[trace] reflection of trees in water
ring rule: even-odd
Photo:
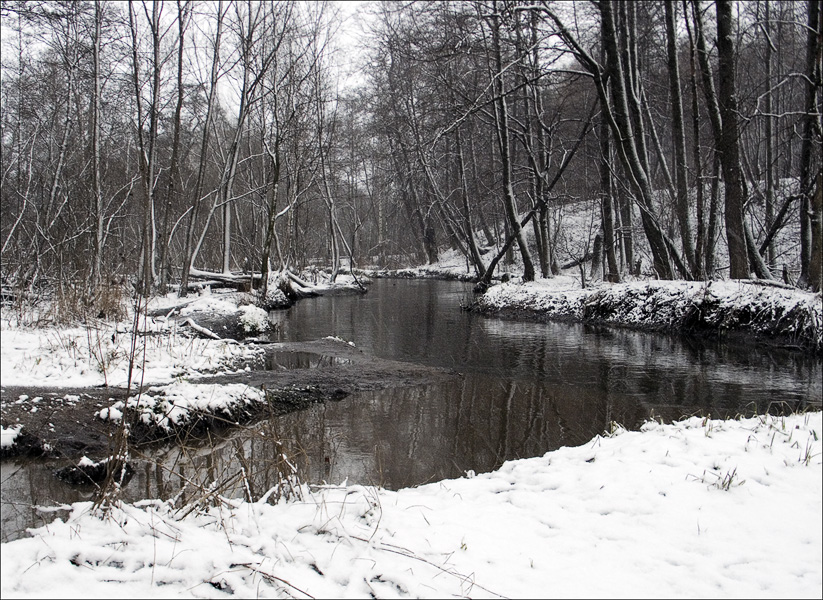
[[[339,403],[329,403],[277,418],[277,433],[287,455],[294,458],[304,479],[314,483],[338,483],[347,477],[350,483],[378,484],[394,489],[463,475],[467,469],[482,472],[492,470],[506,460],[539,455],[559,446],[584,443],[608,426],[607,414],[636,422],[643,411],[634,401],[623,407],[619,403],[607,413],[596,393],[581,395],[579,389],[515,381],[502,381],[477,375],[468,375],[456,382],[356,394]]]
[[[38,527],[50,522],[56,517],[65,517],[66,512],[38,512],[37,507],[90,500],[94,490],[69,486],[55,477],[52,472],[57,468],[68,465],[63,461],[43,461],[39,459],[20,458],[11,460],[3,460],[0,475],[2,482],[2,533],[0,541],[4,543],[25,536],[25,528]]]

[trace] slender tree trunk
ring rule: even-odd
[[[477,155],[475,145],[475,136],[471,135],[469,137],[469,143],[471,162],[472,179],[475,183],[475,189],[478,189],[479,181],[477,163]],[[487,246],[494,246],[496,242],[495,238],[487,221],[485,212],[482,208],[478,210],[481,228],[483,231]]]
[[[207,166],[208,152],[219,76],[220,54],[224,13],[223,8],[223,0],[219,0],[217,8],[217,19],[208,94],[201,143],[197,177],[192,197],[191,213],[187,224],[183,255],[183,263],[179,296],[183,297],[187,296],[189,273],[195,258],[194,233],[203,202],[202,197]]]
[[[713,164],[713,174],[709,204],[709,214],[707,232],[706,261],[706,272],[709,279],[715,276],[716,267],[715,260],[717,247],[716,242],[718,237],[719,201],[719,197],[720,177],[721,167],[719,155],[716,152]]]
[[[525,281],[534,281],[535,273],[530,251],[526,243],[525,236],[518,220],[516,202],[512,179],[511,151],[509,138],[508,107],[503,81],[504,76],[500,38],[500,16],[496,13],[491,18],[496,72],[494,77],[495,103],[495,117],[498,143],[501,155],[504,195],[504,206],[509,224],[516,238],[523,263],[523,277]],[[495,12],[497,7],[495,3]]]
[[[100,117],[101,86],[100,79],[100,65],[101,31],[103,12],[103,6],[100,1],[96,0],[94,6],[95,10],[93,42],[92,48],[93,54],[93,82],[92,111],[92,189],[93,199],[92,214],[94,226],[93,241],[92,272],[90,279],[90,286],[92,293],[96,293],[100,286],[102,278],[102,267],[104,224],[104,216],[101,183]]]
[[[611,177],[610,160],[609,126],[605,119],[601,118],[600,131],[600,148],[601,152],[600,167],[601,208],[602,218],[603,244],[605,248],[607,267],[606,280],[613,283],[620,282],[620,275],[615,252],[616,248],[614,229],[614,216]]]
[[[177,0],[178,39],[177,66],[177,97],[173,119],[172,152],[170,169],[165,201],[163,208],[162,222],[160,234],[159,261],[160,265],[159,274],[159,289],[161,293],[165,293],[168,280],[167,263],[167,257],[169,248],[168,229],[170,214],[177,198],[177,188],[180,177],[180,137],[181,119],[184,97],[183,73],[184,49],[184,37],[188,19],[189,3]]]
[[[270,257],[272,246],[276,239],[277,201],[277,196],[281,165],[280,152],[280,141],[279,134],[275,132],[274,148],[272,149],[267,140],[263,138],[263,144],[266,154],[266,184],[264,195],[266,202],[266,224],[261,255],[261,295],[265,300],[268,290],[268,278],[270,270]]]
[[[612,2],[608,8],[615,27],[614,41],[620,50],[622,72],[624,79],[625,99],[630,117],[631,127],[635,133],[633,141],[636,147],[636,154],[644,173],[650,173],[645,127],[641,108],[642,88],[642,83],[638,49],[637,50],[636,14],[637,2]]]
[[[463,215],[464,232],[471,258],[478,276],[482,274],[485,270],[485,266],[475,239],[470,207],[468,199],[469,195],[465,160],[464,155],[464,150],[462,141],[461,128],[458,126],[455,131],[456,150],[458,161],[458,174],[460,182],[460,196]]]
[[[764,5],[765,16],[763,24],[763,29],[765,40],[765,74],[766,78],[765,117],[765,219],[766,230],[770,229],[774,221],[775,169],[774,160],[774,119],[773,96],[771,88],[773,83],[773,47],[771,35],[770,0],[765,0]],[[766,253],[769,266],[772,270],[777,268],[774,244],[768,243]]]
[[[694,252],[695,272],[695,278],[702,281],[711,276],[708,268],[706,259],[714,249],[714,238],[707,240],[706,230],[705,199],[705,182],[703,176],[703,159],[700,150],[700,104],[698,100],[699,94],[697,88],[697,51],[688,16],[686,0],[683,0],[684,19],[689,37],[689,81],[691,93],[692,115],[693,158],[694,164],[697,211],[697,241]]]
[[[672,113],[672,131],[674,150],[674,163],[676,183],[676,207],[683,251],[690,270],[694,274],[698,271],[696,261],[689,214],[686,147],[680,77],[675,22],[675,12],[678,4],[671,2],[664,2],[667,38],[667,48],[670,92]]]
[[[151,90],[151,101],[148,108],[149,116],[149,128],[147,140],[143,124],[142,94],[140,80],[140,61],[138,55],[138,40],[134,9],[130,0],[128,10],[132,44],[132,52],[133,80],[137,110],[138,159],[143,193],[142,214],[142,223],[141,288],[140,293],[146,297],[150,294],[153,281],[153,270],[154,256],[152,239],[153,227],[154,179],[159,103],[160,69],[161,71],[160,54],[159,3],[152,4],[152,13],[149,19],[151,31],[153,51]]]
[[[618,211],[620,218],[620,233],[621,244],[624,253],[625,265],[629,273],[635,274],[634,257],[634,228],[632,200],[624,190],[622,186],[618,186],[617,191]]]
[[[817,177],[816,188],[811,205],[810,225],[811,235],[811,241],[809,271],[809,278],[810,288],[815,292],[820,292],[823,287],[823,173],[819,171]]]

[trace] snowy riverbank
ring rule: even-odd
[[[611,325],[653,331],[665,331],[715,336],[750,335],[777,345],[798,347],[820,353],[823,348],[823,304],[820,294],[744,281],[687,282],[683,281],[640,281],[581,289],[576,278],[562,276],[523,284],[507,283],[494,286],[476,300],[475,309],[483,314],[578,321]]]
[[[219,499],[218,505],[181,517],[173,505],[152,501],[120,506],[104,519],[91,514],[88,502],[73,505],[69,516],[33,532],[35,536],[2,545],[2,597],[215,597],[420,597],[820,597],[823,587],[821,412],[714,422],[694,417],[671,425],[648,422],[641,432],[618,431],[577,448],[563,448],[540,457],[508,462],[495,472],[395,491],[357,486],[303,490],[302,500],[276,504]]]

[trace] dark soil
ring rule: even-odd
[[[291,368],[279,366],[276,360],[269,360],[271,370],[254,370],[243,373],[192,380],[192,383],[242,383],[266,390],[267,401],[232,416],[232,421],[206,414],[182,431],[162,435],[158,430],[138,427],[132,430],[132,441],[138,443],[173,442],[175,437],[207,437],[210,431],[303,409],[317,402],[339,401],[358,391],[427,384],[459,376],[453,371],[381,359],[368,355],[346,343],[334,340],[319,340],[312,342],[271,344],[266,347],[272,357],[287,357],[289,353],[317,355],[316,366],[309,368]],[[3,451],[2,457],[18,455],[39,456],[58,456],[75,460],[85,455],[96,461],[111,455],[117,425],[100,419],[96,415],[100,410],[126,398],[126,390],[121,388],[44,388],[7,386],[0,389],[0,421],[4,428],[22,424],[23,428],[16,445]]]

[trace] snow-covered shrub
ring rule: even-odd
[[[245,305],[240,308],[239,321],[243,329],[246,334],[253,334],[266,331],[268,327],[268,313],[263,309],[253,305]]]

